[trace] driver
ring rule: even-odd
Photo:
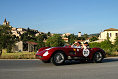
[[[71,46],[71,47],[76,48],[81,48],[81,43],[80,42],[76,42],[72,45]]]
[[[88,42],[85,42],[83,46],[84,50],[85,49],[89,48],[89,46]]]

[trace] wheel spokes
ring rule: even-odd
[[[102,59],[102,56],[100,52],[96,55],[96,60],[99,61]]]
[[[55,58],[55,61],[58,63],[62,63],[64,60],[64,58],[62,54],[57,54]]]

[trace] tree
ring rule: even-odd
[[[118,46],[118,36],[117,36],[114,43],[115,46]]]
[[[109,34],[108,32],[107,34],[107,40],[109,40],[110,39]]]
[[[36,49],[38,49],[45,46],[45,43],[42,41],[46,40],[48,35],[44,33],[40,34],[37,36],[34,35],[37,33],[37,32],[33,30],[32,31],[29,27],[26,32],[21,35],[21,41],[25,42],[24,43],[25,46],[26,44],[26,42],[29,41],[38,43],[38,46],[37,44]],[[24,47],[24,49],[27,49],[27,47]],[[48,34],[50,35],[50,31]]]
[[[28,41],[33,41],[31,40],[36,41],[35,35],[37,32],[33,30],[32,31],[29,27],[26,32],[21,35],[21,41],[25,42]]]
[[[90,42],[98,40],[98,37],[94,36],[93,36],[90,38]]]
[[[65,43],[61,36],[58,34],[54,34],[54,36],[48,38],[46,44],[46,46],[52,47],[63,46],[64,46]]]
[[[49,37],[52,35],[50,34],[52,33],[48,32],[47,35]]]
[[[35,33],[36,35],[37,31],[33,30],[28,27],[27,30],[27,32],[28,36],[33,37],[35,37]]]
[[[75,42],[76,38],[74,34],[72,34],[68,36],[68,38],[69,40],[68,39],[69,44],[73,44]]]
[[[1,25],[0,28],[0,49],[1,47],[0,51],[1,49],[5,49],[6,47],[7,51],[7,52],[11,52],[12,46],[14,46],[16,39],[12,34],[11,32],[11,28],[9,26],[5,26]]]
[[[118,36],[117,36],[114,43],[114,49],[113,50],[118,52]]]
[[[24,42],[29,41],[31,39],[30,35],[29,37],[27,32],[26,32],[21,35],[21,39],[20,40]]]
[[[105,50],[107,54],[111,55],[110,54],[112,53],[113,45],[111,42],[112,41],[106,40],[102,42],[101,43],[101,48]]]
[[[45,37],[41,34],[36,37],[38,45],[37,44],[37,49],[40,49],[41,47],[45,47],[45,43],[43,42],[44,38]]]
[[[88,38],[88,34],[84,34],[84,36],[82,36],[86,39],[85,40]]]
[[[77,40],[85,40],[85,38],[83,37],[77,37]]]
[[[107,50],[113,47],[113,43],[112,45],[111,41],[107,40],[103,41],[101,43],[101,48],[105,49],[106,50]]]

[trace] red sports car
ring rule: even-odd
[[[61,65],[65,63],[65,60],[75,60],[84,61],[82,60],[87,61],[92,61],[96,63],[102,62],[102,61],[105,57],[105,51],[100,48],[93,48],[83,49],[79,48],[65,47],[42,47],[44,48],[40,48],[37,52],[36,54],[36,58],[37,58],[41,60],[45,63],[49,63],[50,61],[54,64],[57,65]]]

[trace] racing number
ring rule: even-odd
[[[87,49],[83,49],[83,54],[85,57],[89,56],[90,51]]]

